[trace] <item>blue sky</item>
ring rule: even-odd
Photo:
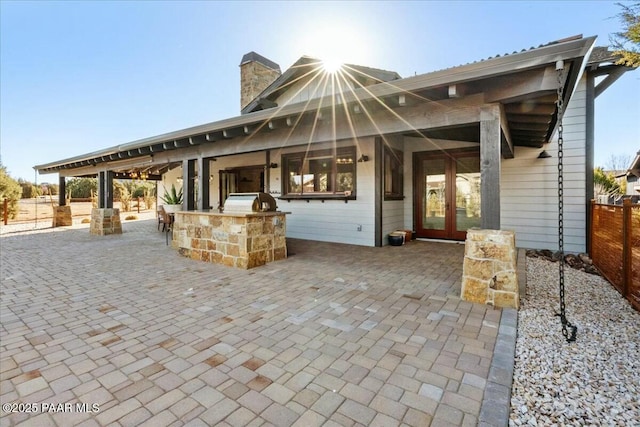
[[[167,1],[119,2],[20,2],[0,0],[0,159],[13,177],[35,181],[33,166],[192,126],[239,115],[239,63],[244,54],[253,50],[279,64],[283,70],[304,54],[322,58],[331,55],[345,62],[392,70],[406,77],[528,48],[573,35],[598,36],[597,45],[608,45],[610,34],[621,29],[615,2],[594,1],[464,2],[175,2]],[[633,157],[640,148],[640,71],[627,73],[596,100],[596,165],[605,165],[611,154]],[[37,182],[57,181],[57,175],[41,175]]]

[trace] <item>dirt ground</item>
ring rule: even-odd
[[[21,199],[19,202],[19,212],[17,218],[8,220],[8,224],[14,224],[35,221],[36,216],[38,220],[53,219],[53,206],[57,206],[57,197],[53,197],[53,204],[49,197],[44,198],[32,199]],[[81,220],[85,218],[90,219],[92,204],[91,202],[71,202],[71,209],[72,215],[75,224],[76,220]],[[125,214],[137,214],[138,211],[134,201],[134,206],[132,211],[127,213],[121,211],[121,215]],[[140,213],[148,213],[152,211],[140,208]],[[114,202],[114,208],[120,208],[120,202]]]

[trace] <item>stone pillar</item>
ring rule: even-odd
[[[122,234],[122,229],[119,212],[119,209],[115,208],[93,208],[91,213],[90,234],[99,235]]]
[[[53,206],[53,218],[52,227],[68,226],[72,226],[72,217],[71,206]]]
[[[516,269],[517,252],[515,246],[515,232],[509,231],[482,229],[469,229],[467,233],[463,271],[461,294],[463,300],[502,307],[519,308],[519,302],[518,283]]]

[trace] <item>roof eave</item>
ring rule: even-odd
[[[378,98],[445,85],[480,79],[534,68],[561,60],[584,59],[593,46],[596,37],[589,37],[541,47],[535,49],[451,68],[394,81],[381,83],[345,93],[344,99],[346,103]],[[65,165],[81,162],[130,150],[134,150],[156,144],[203,134],[221,131],[227,129],[284,117],[319,108],[328,101],[330,97],[323,97],[271,109],[259,111],[138,140],[82,155],[45,164],[34,166],[36,170],[42,173],[55,173],[52,169],[61,168]]]

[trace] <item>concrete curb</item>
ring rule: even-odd
[[[515,361],[515,351],[517,332],[518,310],[511,308],[503,308],[498,334],[484,395],[480,411],[478,426],[488,427],[503,426],[508,426],[510,410],[510,400]]]

